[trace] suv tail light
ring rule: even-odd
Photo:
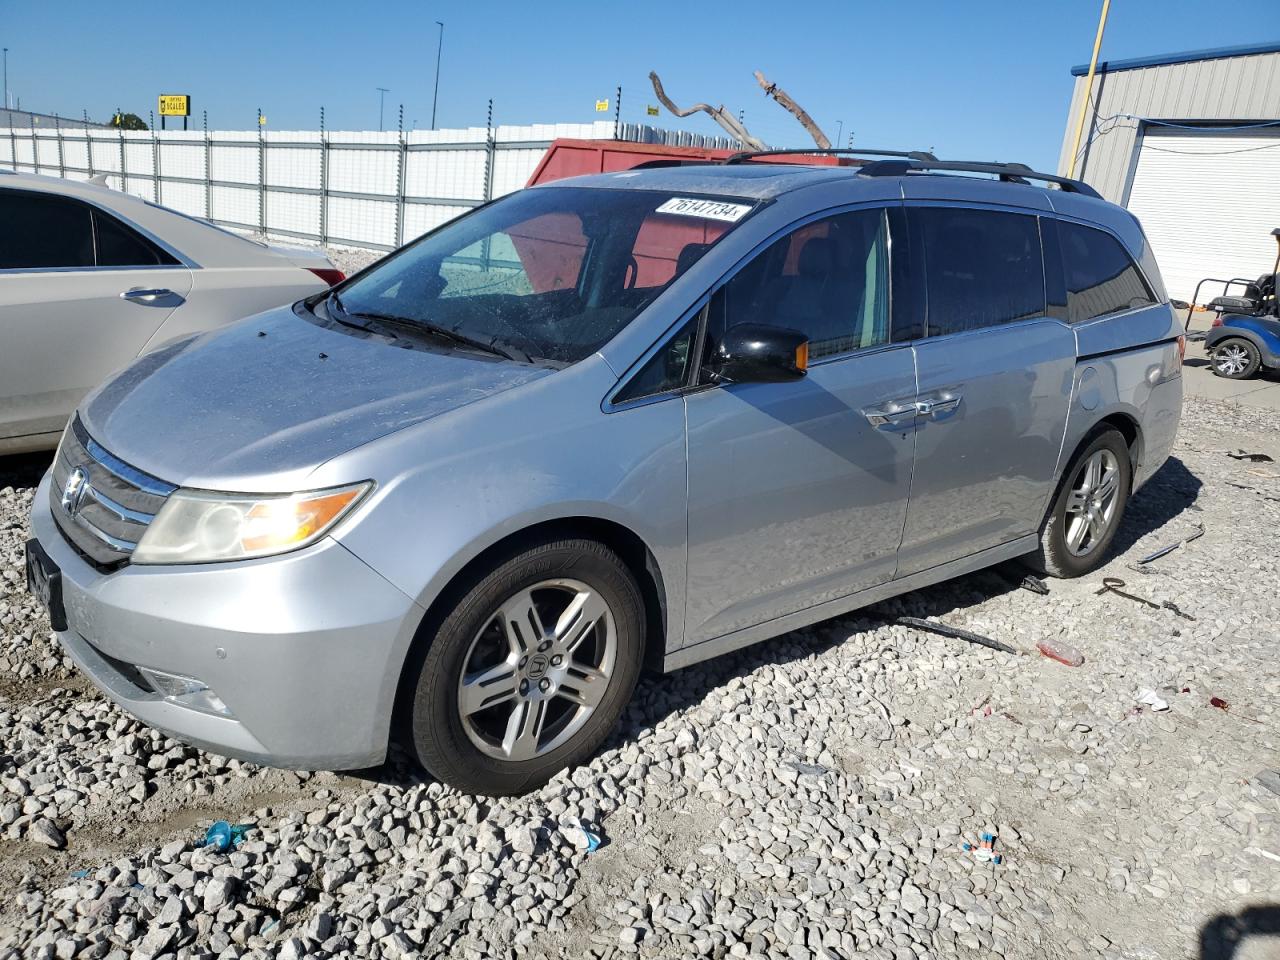
[[[330,267],[331,268],[306,268],[327,285],[331,287],[341,282],[346,279],[345,273],[339,269]]]
[[[1216,313],[1211,323],[1211,327],[1219,327],[1224,325],[1223,317],[1221,313]]]
[[[1177,338],[1177,345],[1179,364],[1181,364],[1185,361],[1186,343],[1186,339],[1185,335],[1179,335]]]

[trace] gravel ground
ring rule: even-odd
[[[870,957],[1149,958],[1278,956],[1276,940],[1234,939],[1251,925],[1280,930],[1280,778],[1263,771],[1280,769],[1280,692],[1275,624],[1280,617],[1280,467],[1228,458],[1239,447],[1280,457],[1280,416],[1225,403],[1189,400],[1176,454],[1132,504],[1108,568],[1080,581],[1051,581],[1047,597],[1017,587],[1020,571],[983,572],[642,684],[617,734],[594,760],[524,799],[478,800],[421,779],[397,762],[362,775],[290,774],[206,755],[154,734],[105,701],[69,665],[22,585],[21,548],[40,457],[0,462],[0,957],[600,957]],[[892,623],[900,614],[936,618],[1007,642],[1028,653],[1017,657]],[[1102,574],[1122,576],[1136,594],[1177,603],[1194,621],[1097,591]],[[216,818],[254,825],[234,852],[201,850],[204,829]],[[1086,656],[1076,669],[1035,654],[1038,640],[1070,643]],[[1134,560],[1204,525],[1206,535],[1140,570]],[[993,832],[1000,865],[961,847]],[[1145,689],[1167,702],[1167,710],[1137,703]]]

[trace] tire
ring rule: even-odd
[[[1123,435],[1113,428],[1103,427],[1090,435],[1064,474],[1040,532],[1040,549],[1032,557],[1033,563],[1044,572],[1058,578],[1075,578],[1091,573],[1104,563],[1115,535],[1121,523],[1132,487],[1132,464],[1128,445]],[[1114,496],[1108,499],[1103,494],[1104,506],[1096,509],[1096,515],[1105,521],[1101,530],[1087,519],[1091,498],[1081,492],[1085,486],[1086,472],[1093,463],[1100,463],[1103,476],[1113,476]],[[1083,531],[1076,525],[1077,520],[1085,525]],[[1095,493],[1096,483],[1089,493]]]
[[[1228,337],[1217,342],[1212,349],[1211,354],[1212,369],[1215,375],[1229,379],[1247,379],[1256,375],[1261,366],[1261,355],[1257,346],[1247,339],[1236,337]]]
[[[467,793],[493,796],[522,794],[543,785],[558,772],[587,760],[610,733],[633,693],[641,669],[644,645],[644,607],[639,587],[623,561],[597,540],[571,539],[544,543],[524,550],[499,563],[470,587],[444,616],[421,662],[409,719],[411,745],[422,765],[436,778]]]

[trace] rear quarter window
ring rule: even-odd
[[[1100,230],[1065,221],[1058,221],[1067,295],[1067,313],[1070,322],[1078,322],[1146,306],[1157,302],[1127,251],[1114,237]]]

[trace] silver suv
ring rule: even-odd
[[[1167,458],[1180,421],[1182,333],[1137,220],[1080,184],[1013,166],[939,163],[922,154],[826,166],[742,160],[590,176],[517,192],[447,224],[330,291],[150,353],[89,395],[72,421],[35,500],[27,574],[65,648],[108,695],[150,725],[216,752],[287,767],[356,768],[378,763],[398,736],[434,776],[469,792],[521,793],[590,756],[612,728],[646,664],[667,671],[1010,558],[1030,556],[1055,576],[1081,576],[1102,564],[1130,497]]]

